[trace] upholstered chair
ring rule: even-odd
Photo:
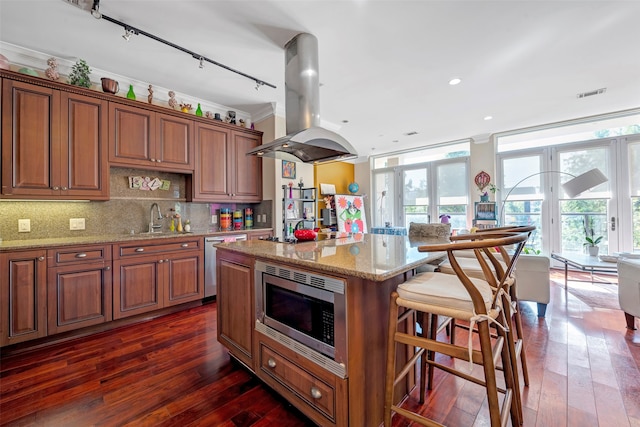
[[[640,259],[633,259],[621,258],[617,260],[618,276],[618,294],[620,307],[625,313],[627,328],[635,330],[635,317],[640,317]]]

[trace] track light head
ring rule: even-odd
[[[202,69],[204,68],[204,59],[205,58],[201,57],[199,59],[199,68]]]
[[[255,89],[257,92],[260,88],[260,87],[264,85],[264,82],[260,81],[261,80],[256,80],[256,84]]]
[[[101,19],[102,17],[102,15],[99,10],[99,6],[100,0],[94,0],[93,3],[93,5],[91,11],[92,16],[97,19]]]
[[[121,36],[128,42],[130,39],[131,35],[132,35],[136,34],[134,30],[129,27],[125,27],[125,33]]]

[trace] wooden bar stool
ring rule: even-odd
[[[518,398],[514,398],[514,393],[519,393],[515,382],[508,342],[513,339],[509,334],[501,308],[503,300],[501,296],[506,290],[506,284],[502,281],[496,285],[503,292],[495,292],[489,281],[471,277],[461,268],[456,259],[456,251],[472,249],[487,278],[492,276],[486,259],[482,254],[482,249],[498,246],[515,245],[518,249],[507,269],[509,275],[527,238],[525,233],[517,233],[498,238],[494,237],[479,238],[478,240],[421,246],[419,251],[446,251],[450,262],[457,274],[427,273],[418,274],[400,286],[391,294],[388,336],[384,420],[385,426],[390,426],[393,412],[426,426],[436,426],[440,424],[416,413],[407,410],[396,404],[394,388],[415,366],[419,359],[427,360],[428,364],[486,388],[491,427],[505,426],[510,418],[513,426],[521,424],[522,416]],[[473,349],[470,341],[467,346],[438,341],[429,333],[419,336],[398,331],[398,320],[414,313],[429,313],[469,322],[472,326],[477,323],[480,349]],[[444,354],[454,358],[468,361],[482,366],[484,375],[478,378],[465,370],[442,364],[425,357],[426,352]],[[408,362],[397,370],[395,357],[397,344],[417,348]],[[505,387],[498,387],[496,372],[502,372]],[[497,338],[491,338],[490,323],[497,325]],[[504,370],[497,371],[495,365],[500,358]],[[503,395],[502,404],[498,396]]]
[[[512,273],[507,280],[508,288],[508,292],[511,304],[511,313],[513,317],[515,326],[515,348],[516,358],[520,360],[523,376],[523,381],[525,386],[529,386],[529,379],[525,348],[526,344],[524,337],[521,317],[518,304],[515,275]],[[494,275],[500,280],[507,269],[507,265],[510,261],[511,256],[505,247],[501,247],[498,259],[494,255],[494,260],[491,260],[489,265]],[[463,257],[457,257],[461,267],[472,277],[484,278],[484,274],[481,269],[475,258],[465,253]],[[528,233],[528,237],[537,228],[534,226],[506,226],[491,229],[479,230],[476,234],[483,234],[490,233],[492,234],[508,232]],[[446,261],[439,266],[439,271],[448,274],[455,274],[449,262]],[[451,238],[456,241],[473,239],[474,234],[462,235]],[[455,323],[451,325],[452,330],[451,335],[452,339],[455,339]],[[493,251],[487,251],[485,257],[493,256]],[[517,370],[517,366],[514,366],[514,370]],[[497,267],[494,262],[498,263]]]

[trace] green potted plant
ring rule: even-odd
[[[593,223],[590,221],[589,227],[585,224],[584,230],[585,234],[585,239],[584,246],[586,246],[590,256],[598,256],[599,248],[597,245],[603,240],[603,236],[595,236],[595,232],[593,227]]]
[[[91,86],[90,76],[91,70],[87,64],[84,59],[79,59],[72,67],[71,72],[69,76],[69,84],[87,88],[90,88]]]

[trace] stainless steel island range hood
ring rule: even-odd
[[[344,160],[358,157],[355,149],[341,136],[333,132],[320,127],[319,100],[318,43],[315,36],[306,33],[302,33],[297,35],[285,45],[285,55],[286,127],[287,135],[249,151],[246,155],[253,155],[267,157],[274,157],[286,160],[307,162],[323,162],[335,160]]]

